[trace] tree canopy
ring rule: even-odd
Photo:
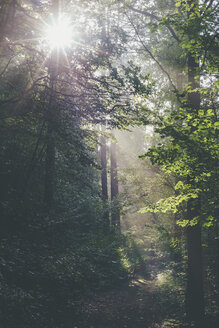
[[[216,0],[154,0],[148,1],[88,0],[1,0],[0,5],[0,149],[0,284],[1,321],[4,328],[47,327],[134,327],[216,327],[218,319],[218,230],[218,128],[218,5]],[[120,297],[124,298],[124,315],[113,318],[113,303],[118,304]],[[139,306],[139,315],[128,314],[130,306]],[[104,298],[102,310],[98,298],[109,291],[110,296]],[[101,311],[109,314],[109,321],[100,321]],[[136,296],[135,305],[128,300],[132,292]],[[154,302],[147,312],[150,296]],[[139,299],[143,299],[144,307],[139,305]]]

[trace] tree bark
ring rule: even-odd
[[[186,300],[186,312],[188,320],[196,323],[197,327],[201,327],[204,315],[204,301],[203,278],[202,248],[201,237],[201,227],[200,222],[194,226],[189,226],[187,230],[187,252],[188,256],[187,277]],[[190,87],[194,90],[200,87],[200,83],[199,78],[195,78],[198,76],[199,65],[197,59],[193,55],[189,53],[188,56],[188,80]],[[195,92],[188,93],[189,110],[194,113],[200,109],[200,94],[198,91],[194,91]],[[200,207],[199,200],[195,199],[191,199],[188,203],[187,208],[187,214],[190,221],[199,215]],[[188,177],[188,181],[190,181],[190,177]]]
[[[17,5],[17,1],[13,0],[9,1],[10,0],[3,0],[0,6],[0,40],[1,42],[7,37],[11,35],[12,32],[13,34],[15,22],[16,9]]]
[[[45,182],[44,197],[45,205],[48,210],[51,210],[53,206],[54,200],[55,179],[55,142],[54,138],[55,138],[54,134],[54,130],[52,124],[52,123],[48,118],[47,137],[46,155],[45,166]]]
[[[55,115],[54,92],[54,87],[56,76],[56,69],[54,69],[54,59],[55,55],[53,52],[49,61],[49,68],[48,66],[50,81],[50,92],[48,106],[46,116],[47,127],[46,146],[45,172],[45,177],[44,198],[45,206],[48,211],[52,209],[54,202],[55,178],[55,129],[54,125],[55,119]]]
[[[118,182],[117,163],[116,150],[116,144],[113,142],[111,142],[110,152],[111,168],[111,199],[113,203],[111,216],[112,224],[113,227],[115,231],[120,232],[120,211],[118,197],[119,193]]]
[[[102,194],[102,198],[106,206],[104,213],[104,218],[103,216],[104,221],[103,223],[105,232],[108,232],[110,227],[109,212],[108,207],[107,209],[108,193],[107,174],[107,153],[106,138],[102,136],[101,136],[100,140],[101,146],[100,145],[101,163],[101,178]]]
[[[201,327],[204,315],[204,302],[203,279],[203,268],[202,257],[201,234],[201,227],[200,222],[194,226],[189,226],[187,229],[187,251],[188,255],[187,272],[187,277],[186,300],[186,311],[187,317],[189,321],[194,321],[198,327]],[[193,219],[195,214],[192,210],[193,202],[189,202],[188,207],[188,215]]]

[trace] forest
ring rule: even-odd
[[[218,30],[219,6],[218,0],[0,0],[0,235],[0,328],[219,328],[219,184],[218,180],[219,142],[218,70],[219,58]]]

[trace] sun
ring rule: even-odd
[[[63,16],[64,17],[60,17],[57,21],[53,21],[51,25],[47,26],[45,37],[46,41],[51,49],[55,49],[64,48],[70,47],[70,46],[72,42],[72,27],[69,19],[68,18]]]

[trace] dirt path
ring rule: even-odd
[[[160,318],[160,313],[159,304],[156,299],[157,298],[156,287],[154,281],[146,281],[142,279],[134,280],[128,286],[95,295],[91,298],[86,300],[83,304],[82,311],[84,314],[84,322],[81,322],[81,325],[74,326],[78,328],[84,327],[89,328],[158,328],[162,326],[159,324]],[[176,325],[171,327],[178,328]],[[165,326],[170,327],[172,326]]]

